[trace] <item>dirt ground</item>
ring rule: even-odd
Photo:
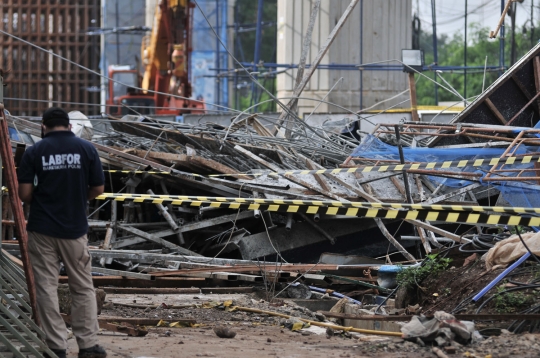
[[[108,294],[101,316],[109,316],[159,318],[171,322],[180,318],[194,318],[197,322],[197,326],[187,328],[147,327],[149,334],[144,337],[130,337],[124,334],[107,331],[100,331],[100,343],[109,351],[109,357],[281,357],[388,357],[393,358],[436,357],[431,347],[422,347],[414,343],[405,341],[398,337],[351,334],[342,331],[328,332],[325,328],[313,326],[294,332],[282,326],[283,319],[264,314],[235,311],[229,312],[215,305],[230,300],[235,305],[273,311],[311,319],[315,319],[315,313],[289,302],[284,305],[270,304],[250,295],[214,295],[210,294],[190,295],[130,295]],[[448,354],[448,357],[540,357],[540,335],[534,334],[515,335],[503,332],[500,336],[492,337],[473,345],[457,346],[455,354]],[[126,307],[117,304],[132,304],[149,305],[163,303],[170,305],[198,305],[190,308],[179,309]],[[217,326],[225,326],[237,333],[233,339],[218,338],[212,329]],[[76,357],[78,349],[74,338],[69,340],[68,357]]]
[[[432,314],[438,310],[456,314],[471,314],[480,313],[484,314],[515,313],[523,312],[540,304],[540,293],[537,286],[540,275],[540,266],[531,261],[524,264],[510,273],[475,303],[470,299],[504,271],[505,267],[495,268],[491,271],[487,271],[482,260],[478,259],[465,266],[454,266],[437,277],[430,277],[421,284],[422,288],[417,290],[419,300],[418,304],[423,307],[422,314]],[[501,300],[497,300],[497,293],[502,290],[518,288],[520,286],[533,285],[529,288],[498,296]],[[504,328],[508,328],[512,322],[493,322],[488,325]],[[480,330],[484,324],[477,324]],[[508,304],[502,307],[504,303]]]

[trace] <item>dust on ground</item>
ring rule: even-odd
[[[215,305],[230,300],[235,305],[282,313],[294,316],[316,320],[318,315],[287,300],[279,300],[273,303],[266,302],[254,295],[218,295],[214,294],[182,295],[134,295],[108,294],[101,315],[110,316],[163,319],[172,322],[176,319],[195,318],[198,326],[186,328],[147,327],[149,334],[144,337],[130,337],[124,334],[101,330],[99,337],[100,343],[109,351],[109,357],[259,357],[308,357],[312,358],[333,357],[388,357],[393,358],[436,357],[431,347],[422,347],[415,343],[405,341],[398,337],[367,335],[337,331],[329,332],[323,327],[312,326],[295,332],[283,327],[283,318],[274,317],[266,314],[224,310],[222,305]],[[448,357],[540,357],[540,335],[534,334],[514,335],[504,331],[500,336],[490,337],[482,342],[465,346],[456,345],[454,354],[446,353]],[[217,326],[225,326],[237,333],[233,339],[218,338],[212,329]],[[77,347],[74,339],[69,339],[68,356],[73,357],[77,356]],[[123,306],[118,304],[158,305],[158,308],[139,308]],[[163,303],[169,306],[191,305],[190,307],[179,309],[164,308]]]

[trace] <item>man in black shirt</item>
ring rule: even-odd
[[[86,214],[87,201],[93,199],[104,191],[104,176],[98,153],[91,144],[75,136],[71,129],[68,114],[61,108],[53,107],[44,112],[42,123],[43,139],[28,149],[24,154],[18,171],[19,195],[22,201],[31,205],[27,227],[29,241],[28,245],[30,258],[35,279],[38,311],[46,337],[46,343],[60,358],[66,357],[67,335],[65,324],[59,312],[57,291],[60,260],[64,263],[68,277],[68,282],[72,300],[72,328],[79,347],[79,357],[96,358],[107,357],[106,351],[98,343],[97,334],[99,330],[97,318],[97,308],[91,273],[91,259],[87,245],[88,224]]]

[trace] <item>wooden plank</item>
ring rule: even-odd
[[[139,288],[129,287],[125,288],[109,287],[104,287],[104,291],[109,294],[127,294],[131,295],[136,294],[198,294],[202,293],[206,294],[210,293],[221,294],[252,293],[255,287],[213,287],[191,288],[158,288],[154,287],[146,288]]]
[[[315,265],[311,264],[294,264],[290,265],[260,266],[256,265],[236,266],[221,266],[220,271],[224,271],[237,273],[250,272],[266,272],[267,274],[273,272],[282,272],[279,277],[289,277],[284,274],[287,272],[298,272],[302,273],[307,271],[314,272],[322,270],[328,270],[337,271],[340,269],[340,265],[330,264],[319,264]],[[184,273],[195,272],[208,272],[217,271],[215,267],[213,268],[183,269],[184,270],[170,271],[166,272],[162,271],[150,272],[152,276],[159,277],[176,276]],[[348,265],[343,269],[357,269],[361,277],[363,275],[362,271],[369,269],[377,269],[377,265]]]
[[[415,225],[423,228],[429,231],[431,231],[445,237],[453,240],[459,243],[461,243],[461,237],[458,235],[456,235],[447,231],[436,227],[428,223],[416,220],[406,220],[406,221]]]
[[[2,255],[3,255],[10,260],[17,266],[22,269],[23,269],[24,266],[22,261],[16,257],[12,255],[3,249],[2,250]]]
[[[230,281],[237,281],[238,279],[238,275],[233,273],[223,272],[213,272],[215,271],[207,272],[191,272],[187,271],[177,275],[179,276],[194,277],[198,277],[216,279]]]
[[[536,56],[533,60],[533,67],[535,83],[536,93],[540,92],[540,57]],[[537,107],[540,113],[540,100],[536,100],[536,109]],[[528,98],[530,100],[534,96],[530,96],[532,97]]]
[[[142,318],[129,318],[109,316],[100,316],[97,321],[104,322],[126,322],[133,325],[150,326],[156,326],[162,319]],[[178,322],[186,324],[195,324],[196,320],[192,318],[176,318],[165,321],[169,323]]]
[[[511,78],[528,100],[531,100],[533,97],[525,87],[522,82],[518,79],[516,75],[514,73]],[[540,113],[540,102],[536,100],[536,105],[532,107],[537,113]]]
[[[315,179],[323,189],[324,190],[328,192],[331,192],[331,188],[321,174],[312,174]],[[305,162],[308,169],[312,170],[316,169],[312,161],[307,158],[305,158]]]
[[[129,278],[125,278],[121,276],[93,276],[92,279],[95,287],[109,286],[126,287],[153,287],[157,288],[170,287],[188,288],[191,287],[206,286],[207,283],[205,278],[181,277],[156,277],[156,280],[148,280]],[[68,279],[67,276],[59,276],[59,283],[68,283]]]
[[[417,102],[416,87],[414,73],[408,73],[409,89],[412,119],[413,121],[418,122],[419,118],[417,108]]]
[[[121,324],[115,324],[104,321],[102,318],[98,318],[98,322],[100,329],[121,333],[126,333],[128,336],[141,337],[148,335],[148,331],[144,329],[138,327],[134,327],[125,323],[125,321],[121,321]]]
[[[94,272],[101,273],[107,275],[119,275],[123,277],[127,277],[145,280],[155,280],[154,276],[142,273],[128,271],[124,271],[104,268],[100,267],[93,267],[92,270]]]
[[[511,78],[521,91],[527,98],[529,100],[533,97],[525,87],[521,81],[517,78],[515,74],[514,73],[511,77]]]
[[[135,319],[138,321],[134,321],[130,318],[116,317],[102,317],[98,317],[98,323],[100,328],[106,330],[120,333],[124,333],[129,336],[133,336],[140,337],[145,336],[149,333],[146,329],[132,326],[133,323],[128,323],[130,320],[136,324],[141,324],[137,322],[141,319]],[[62,317],[65,322],[71,324],[71,315],[61,314]],[[122,322],[119,324],[109,323],[111,322]]]
[[[237,178],[247,180],[252,180],[254,179],[246,175],[242,175],[237,171],[227,166],[216,161],[198,156],[189,156],[188,159],[190,163],[195,163],[200,165],[205,168],[217,173],[230,174],[235,174]]]
[[[148,151],[131,148],[123,151],[122,148],[112,147],[118,150],[122,150],[124,153],[133,154],[139,157],[144,158],[159,159],[168,162],[190,167],[194,165],[210,171],[214,173],[231,174],[237,174],[236,177],[246,180],[252,180],[252,178],[246,175],[242,175],[236,170],[228,166],[213,160],[199,156],[193,155],[168,153]]]
[[[507,121],[504,117],[489,98],[487,98],[486,97],[485,102],[487,106],[495,116],[502,124],[506,124],[507,122]]]

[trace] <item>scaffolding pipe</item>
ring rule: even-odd
[[[500,77],[503,73],[504,63],[504,53],[505,41],[504,43],[505,32],[504,19],[501,23],[499,41],[500,39],[500,43],[499,50],[500,51],[499,58],[499,64],[500,68],[499,75]],[[505,10],[505,1],[501,0],[501,15],[504,16],[504,15],[507,10],[506,8]],[[510,5],[510,0],[509,3]]]
[[[360,36],[359,52],[360,50],[359,59],[360,63],[363,63],[363,0],[361,0],[360,3]],[[359,111],[362,111],[363,107],[363,71],[359,71],[360,73],[360,96]]]
[[[9,197],[12,209],[19,246],[21,258],[23,264],[33,317],[36,324],[39,325],[39,320],[37,310],[36,292],[33,272],[31,266],[28,249],[28,238],[26,228],[26,223],[24,213],[18,193],[18,185],[16,172],[7,122],[4,111],[3,100],[3,79],[0,72],[0,153],[3,165],[5,169],[4,173],[6,179],[6,183],[9,191]]]
[[[252,69],[255,74],[256,73],[258,64],[260,61],[260,57],[262,38],[262,22],[263,4],[263,0],[258,0],[258,7],[256,27],[256,34],[255,45],[253,66]],[[256,90],[259,90],[255,88],[255,84],[253,81],[252,85],[251,98],[251,104],[253,104],[253,99],[256,98]],[[257,107],[253,107],[251,113],[257,113]],[[254,74],[254,78],[258,80],[258,75]]]
[[[292,213],[288,213],[287,215],[286,226],[286,231],[291,231],[292,227],[293,218],[293,214]]]
[[[431,0],[432,12],[432,23],[433,33],[432,37],[433,41],[434,65],[438,65],[438,59],[437,42],[436,21],[436,0]],[[438,85],[435,84],[435,105],[438,105],[439,101],[438,100]],[[435,72],[434,75],[434,81],[437,82],[437,76]]]
[[[467,99],[467,69],[466,71],[467,63],[467,34],[468,32],[467,27],[468,25],[467,20],[468,4],[468,0],[465,0],[465,15],[464,19],[465,23],[464,34],[464,82],[464,93],[463,98]]]

